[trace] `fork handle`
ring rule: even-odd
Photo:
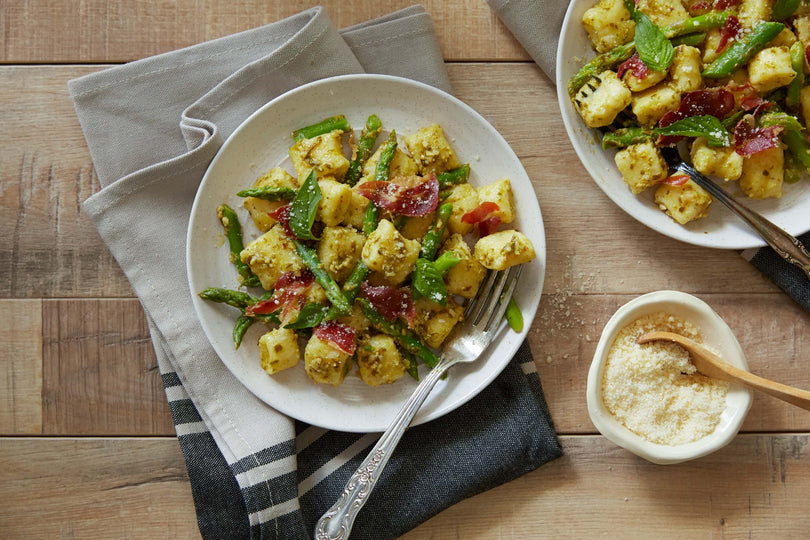
[[[335,540],[348,538],[355,519],[374,488],[383,470],[409,424],[441,376],[454,362],[443,357],[436,366],[425,376],[366,458],[349,479],[343,492],[336,502],[318,521],[315,528],[315,540]]]
[[[708,179],[704,182],[698,181],[704,178],[697,170],[685,163],[681,163],[675,168],[685,173],[731,210],[747,222],[784,260],[798,267],[810,278],[810,254],[800,241],[762,216],[741,205],[724,190]]]

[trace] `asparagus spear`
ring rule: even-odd
[[[392,130],[381,152],[380,157],[375,169],[375,180],[380,181],[388,181],[390,173],[390,165],[397,147],[396,133]],[[363,233],[368,236],[376,229],[379,219],[380,209],[371,201],[369,201],[364,217],[363,226]]]
[[[292,200],[296,195],[296,190],[284,187],[268,186],[263,186],[259,187],[254,187],[237,192],[237,196],[242,197],[252,197],[269,201],[274,202],[282,200]]]
[[[776,22],[761,22],[749,32],[745,34],[731,45],[703,71],[702,76],[708,78],[721,78],[729,76],[737,69],[747,63],[752,56],[761,50],[785,28],[784,24]]]
[[[351,127],[343,114],[333,117],[327,118],[318,123],[295,130],[292,134],[293,140],[298,141],[302,139],[313,138],[323,134],[329,133],[335,130],[340,130],[344,132],[350,131]]]
[[[385,319],[373,306],[366,298],[359,298],[358,300],[365,315],[376,329],[393,337],[406,349],[416,355],[427,365],[432,368],[439,362],[438,357],[409,330],[398,321],[392,322]]]
[[[437,179],[439,183],[440,190],[443,190],[451,188],[456,185],[468,182],[470,171],[470,164],[464,164],[458,168],[438,174]]]
[[[430,261],[435,259],[438,249],[447,226],[448,219],[452,213],[453,207],[453,203],[447,203],[442,205],[436,213],[433,223],[425,235],[422,242],[421,249],[420,258],[426,259]]]
[[[297,252],[306,266],[312,271],[315,276],[316,281],[323,287],[327,297],[340,315],[346,314],[351,310],[351,305],[347,300],[338,284],[335,281],[318,258],[315,250],[294,239],[293,242]]]
[[[246,287],[257,287],[261,286],[259,278],[253,274],[248,265],[241,260],[240,256],[241,252],[244,248],[242,237],[242,230],[237,216],[233,209],[226,204],[223,204],[217,207],[217,214],[220,221],[224,228],[229,245],[230,251],[230,260],[235,265],[238,272],[242,279],[242,285]]]
[[[390,165],[397,148],[396,132],[392,130],[380,153],[380,158],[375,169],[375,180],[380,181],[388,181],[390,173]]]
[[[353,304],[359,292],[361,284],[369,274],[370,270],[366,264],[361,260],[359,260],[349,276],[344,283],[342,291],[349,305]],[[332,320],[344,315],[333,304],[325,316],[325,320]]]
[[[344,176],[344,182],[353,187],[360,178],[361,168],[371,154],[372,148],[381,129],[381,121],[376,115],[372,114],[367,120],[358,142],[355,157],[350,164],[349,168]]]
[[[599,55],[586,64],[568,81],[568,92],[572,98],[579,90],[592,76],[597,75],[606,69],[610,69],[630,58],[635,50],[635,42],[631,41]],[[701,32],[724,25],[731,12],[712,12],[687,19],[661,29],[665,36],[670,39],[689,34]]]

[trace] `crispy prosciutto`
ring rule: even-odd
[[[294,238],[295,236],[289,225],[290,216],[291,204],[287,204],[279,207],[273,211],[269,212],[269,216],[276,220],[277,222],[281,224],[285,232],[288,237]]]
[[[292,310],[300,311],[305,302],[305,295],[310,286],[314,283],[315,278],[311,271],[305,270],[299,274],[288,272],[281,275],[276,282],[271,298],[259,302],[246,308],[245,313],[249,316],[274,313],[282,309],[280,320],[284,323],[290,322]]]
[[[742,156],[750,156],[756,153],[767,149],[776,147],[778,144],[778,134],[784,129],[780,126],[756,127],[754,119],[752,115],[747,115],[738,122],[734,130],[734,135],[735,151]]]
[[[361,286],[361,293],[386,320],[392,322],[402,317],[412,326],[416,313],[415,309],[409,289],[404,287],[400,288],[396,288],[385,286],[372,286],[365,280]]]
[[[351,326],[332,320],[323,322],[314,328],[313,334],[322,340],[327,341],[334,345],[337,349],[349,355],[353,354],[355,350],[355,340],[356,330]]]
[[[734,110],[735,102],[734,95],[729,91],[723,88],[705,89],[693,91],[684,95],[678,108],[665,114],[659,122],[659,127],[665,127],[675,122],[692,116],[711,115],[721,120]],[[662,145],[673,145],[682,140],[684,136],[659,136],[658,143]]]
[[[487,201],[481,204],[476,208],[467,213],[462,216],[461,221],[465,223],[477,225],[480,236],[486,236],[495,232],[501,221],[501,217],[493,214],[501,209],[496,203]]]
[[[361,184],[356,188],[360,194],[373,202],[378,206],[393,213],[411,217],[423,216],[435,210],[439,200],[439,183],[435,175],[431,173],[428,179],[412,187],[406,187],[394,181],[372,181]]]
[[[619,65],[617,71],[617,76],[621,79],[626,71],[630,71],[636,79],[643,79],[647,76],[649,69],[640,58],[638,52],[635,52],[629,59]]]
[[[719,54],[727,46],[729,42],[738,38],[743,29],[742,25],[736,17],[731,14],[727,19],[725,24],[720,31],[720,38],[716,50]]]
[[[715,0],[714,5],[714,9],[719,10],[726,10],[736,6],[740,3],[740,0]]]
[[[684,174],[678,174],[667,177],[658,183],[665,184],[676,186],[681,186],[687,183],[690,179],[690,177]]]

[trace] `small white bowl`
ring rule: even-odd
[[[744,370],[748,370],[746,359],[737,339],[723,319],[708,304],[693,296],[679,291],[658,291],[640,296],[618,309],[605,326],[595,352],[587,379],[587,404],[590,417],[596,428],[610,441],[654,463],[661,464],[673,464],[697,458],[716,451],[731,442],[739,430],[751,405],[752,391],[739,384],[730,383],[726,401],[726,407],[714,432],[694,442],[675,446],[665,445],[649,442],[622,425],[607,409],[602,398],[602,379],[608,353],[619,331],[640,317],[659,312],[665,312],[693,323],[700,331],[704,344],[716,351],[728,362]]]

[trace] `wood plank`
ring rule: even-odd
[[[24,2],[4,2],[0,7],[0,31],[4,45],[0,59],[4,63],[109,63],[126,62],[176,49],[277,21],[311,7],[322,5],[337,28],[341,28],[372,19],[413,4],[412,0],[392,0],[376,3],[339,0],[304,0],[269,4],[261,0],[215,0],[203,3],[193,0],[159,3],[144,1],[113,3],[102,0],[29,0]],[[527,54],[485,3],[477,0],[459,0],[452,2],[425,0],[423,4],[432,17],[444,57],[449,60],[528,60]]]
[[[565,456],[514,481],[456,504],[402,537],[407,540],[518,539],[542,537],[610,537],[620,530],[621,537],[690,539],[698,537],[727,538],[803,538],[810,525],[810,515],[806,511],[806,495],[810,489],[810,434],[742,435],[716,453],[696,461],[663,467],[646,462],[598,436],[562,436]],[[196,538],[198,534],[185,468],[175,439],[76,439],[16,438],[0,440],[0,522],[7,537],[146,538]]]
[[[535,187],[542,209],[546,228],[548,269],[545,289],[549,292],[581,292],[640,293],[662,288],[661,275],[667,275],[669,288],[708,292],[776,293],[777,289],[734,252],[687,245],[665,237],[639,224],[610,201],[587,175],[566,138],[553,87],[533,64],[450,64],[449,71],[458,96],[482,113],[504,136],[522,160]],[[19,182],[8,182],[0,192],[0,226],[13,232],[13,241],[0,247],[0,297],[81,297],[132,296],[131,288],[79,205],[98,187],[87,148],[67,94],[66,80],[99,69],[103,66],[44,67],[0,68],[0,99],[9,104],[0,111],[0,121],[15,133],[15,144],[0,147],[0,173],[5,178],[19,178]],[[616,250],[615,238],[622,238],[622,249]],[[496,86],[486,84],[493,79],[502,82]],[[543,126],[543,136],[538,136],[538,126]],[[720,268],[724,279],[716,278]]]
[[[92,539],[115,538],[200,538],[185,465],[177,439],[82,439],[19,438],[0,440],[0,519],[4,538],[73,538]]]
[[[43,306],[43,353],[44,363],[43,402],[43,434],[76,435],[101,434],[108,435],[175,434],[144,315],[138,301],[129,299],[102,299],[98,300],[46,300]]]
[[[0,370],[0,434],[18,435],[42,433],[42,302],[38,300],[0,300]]]
[[[5,180],[0,191],[0,229],[10,232],[11,239],[0,246],[0,297],[132,296],[132,290],[114,259],[101,241],[94,227],[81,208],[81,203],[100,188],[67,88],[67,80],[100,69],[82,66],[69,68],[7,67],[0,69],[0,100],[4,105],[0,113],[0,122],[14,138],[0,147],[0,173]]]
[[[174,433],[144,317],[136,299],[79,299],[46,301],[44,305],[44,433],[68,435],[142,434],[170,436]],[[545,295],[528,336],[556,428],[562,434],[596,433],[588,415],[584,398],[587,373],[601,330],[617,308],[635,295],[574,294],[563,292]],[[810,373],[806,370],[805,359],[810,357],[810,317],[783,295],[700,294],[728,323],[739,339],[753,372],[784,383],[810,389]],[[768,396],[757,395],[742,430],[752,432],[791,431],[810,431],[810,414]]]
[[[740,436],[728,446],[716,453],[696,461],[670,466],[653,465],[598,437],[562,437],[565,456],[513,482],[457,504],[404,536],[403,540],[453,540],[462,538],[518,540],[528,538],[665,538],[672,539],[721,538],[806,538],[810,517],[806,510],[810,468],[810,435],[795,435]]]

